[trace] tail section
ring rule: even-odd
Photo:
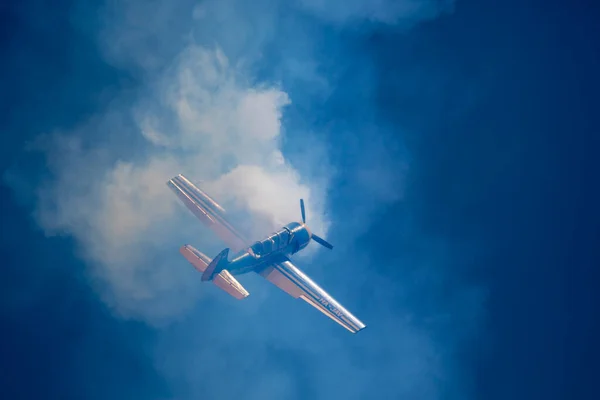
[[[230,272],[225,269],[227,262],[228,249],[224,250],[213,260],[190,245],[185,245],[180,248],[180,253],[193,265],[195,269],[203,274],[208,276],[208,280],[212,279],[213,283],[220,288],[235,298],[240,299],[246,298],[249,294],[246,290],[233,276]],[[208,270],[212,267],[212,272]]]
[[[224,270],[228,263],[228,255],[230,249],[226,248],[217,255],[210,263],[207,268],[203,273],[201,279],[203,281],[211,280],[215,275]]]
[[[214,284],[232,296],[240,300],[248,297],[249,293],[231,274],[228,270],[224,269],[213,278]]]
[[[199,251],[192,246],[186,244],[179,249],[180,253],[187,259],[198,272],[203,273],[207,268],[211,261],[211,259],[204,254]]]

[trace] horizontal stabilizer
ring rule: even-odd
[[[203,273],[207,268],[211,261],[209,257],[202,253],[192,246],[187,244],[180,247],[179,252],[185,257],[187,261],[191,263],[198,272]]]
[[[249,293],[227,270],[223,270],[213,278],[213,283],[232,296],[240,300],[248,297]]]
[[[233,276],[230,272],[224,269],[217,274],[212,279],[216,286],[217,286],[232,296],[240,300],[248,297],[249,293]],[[187,244],[180,247],[180,252],[194,267],[199,272],[204,273],[207,269],[212,260],[204,254],[199,251],[192,246]]]

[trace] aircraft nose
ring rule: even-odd
[[[303,228],[307,231],[309,237],[309,241],[312,236],[312,233],[306,224],[302,224]]]

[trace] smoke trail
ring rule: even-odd
[[[336,85],[335,73],[321,68],[316,48],[325,25],[351,29],[356,21],[413,24],[446,11],[448,2],[417,1],[337,2],[259,0],[255,2],[225,1],[107,1],[99,44],[107,61],[136,78],[140,85],[133,93],[124,91],[106,108],[70,132],[50,132],[33,145],[46,155],[51,177],[38,192],[37,219],[49,234],[66,233],[78,241],[80,254],[93,268],[97,288],[108,303],[123,316],[160,324],[182,318],[183,322],[161,331],[161,340],[154,354],[156,366],[172,385],[176,398],[370,398],[377,387],[378,398],[465,398],[461,381],[455,381],[457,367],[451,355],[460,334],[445,334],[452,322],[434,314],[427,330],[412,322],[413,304],[407,300],[406,292],[434,293],[429,276],[405,274],[399,280],[380,275],[368,255],[352,242],[366,230],[373,212],[402,197],[405,160],[398,158],[393,145],[382,139],[378,121],[352,128],[352,133],[331,143],[308,123],[308,128],[295,126],[286,118],[294,109],[295,99],[304,96],[326,98]],[[326,237],[330,224],[342,239],[335,253],[325,254],[306,272],[342,302],[352,298],[352,310],[370,325],[357,339],[329,321],[315,328],[322,315],[251,276],[243,278],[251,296],[242,308],[224,301],[201,283],[176,248],[189,241],[211,255],[223,247],[178,202],[164,182],[179,172],[202,182],[202,186],[228,208],[242,210],[236,221],[258,236],[276,226],[298,218],[298,197],[306,200],[311,228]],[[464,297],[448,303],[448,313],[478,317],[479,292],[465,288]],[[443,277],[444,258],[433,252],[415,268]],[[371,89],[377,82],[345,82],[357,93]],[[329,158],[335,146],[347,149],[337,164]],[[335,208],[344,208],[344,218],[330,222],[325,209],[336,215]],[[368,114],[373,107],[365,96],[356,107]],[[331,193],[352,199],[342,204],[328,200]],[[309,149],[295,150],[285,142],[303,143]],[[265,56],[268,52],[285,54],[278,61]],[[330,186],[335,176],[344,178],[339,188]],[[417,264],[407,256],[392,263]],[[255,224],[245,223],[249,214]],[[269,307],[259,307],[267,298]]]

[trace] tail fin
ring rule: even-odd
[[[202,281],[207,281],[212,279],[213,277],[224,269],[225,269],[228,264],[228,256],[229,248],[226,248],[217,255],[210,263],[204,272],[201,278]]]

